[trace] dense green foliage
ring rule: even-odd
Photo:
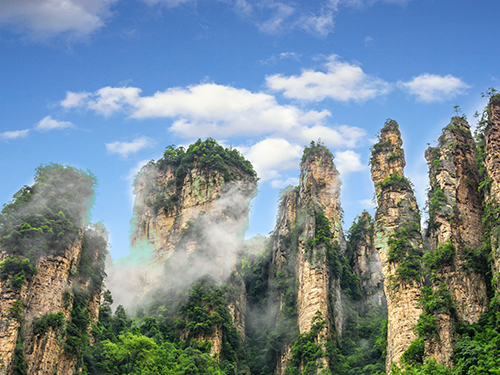
[[[214,176],[213,172],[218,172],[224,177],[225,183],[238,179],[248,178],[256,180],[257,176],[250,162],[243,157],[237,149],[228,149],[221,146],[212,138],[208,138],[204,141],[199,139],[187,148],[170,145],[166,149],[162,158],[157,161],[151,161],[143,167],[134,180],[134,188],[141,181],[147,181],[147,196],[151,197],[145,201],[154,213],[158,213],[162,208],[166,212],[175,207],[179,200],[179,194],[188,173],[197,167],[209,182]],[[156,172],[171,169],[174,174],[176,180],[170,180],[163,184],[158,183]]]
[[[318,142],[312,141],[310,142],[309,146],[304,146],[303,154],[301,160],[303,164],[307,159],[312,158],[316,156],[323,156],[328,158],[332,161],[334,159],[333,154],[329,151],[327,147],[324,146],[324,143],[319,140]]]
[[[112,298],[109,292],[104,293],[104,302],[100,310],[98,323],[94,329],[95,345],[85,348],[85,373],[92,374],[198,374],[235,374],[248,372],[245,362],[244,351],[239,334],[234,326],[227,305],[227,288],[218,286],[214,281],[208,278],[202,278],[193,284],[188,290],[178,291],[157,291],[150,302],[138,311],[135,319],[130,319],[120,305],[112,315],[110,306]],[[217,331],[222,337],[222,350],[214,358],[210,354],[211,345],[206,339],[212,337]]]
[[[47,330],[50,326],[54,329],[60,329],[64,327],[65,321],[65,317],[63,311],[56,314],[46,314],[41,317],[35,321],[34,326],[34,334],[45,334]]]
[[[6,286],[17,292],[25,283],[26,279],[29,279],[37,273],[37,270],[31,264],[30,259],[22,259],[15,257],[9,257],[0,263],[0,280],[4,281],[10,279]]]
[[[298,375],[302,373],[298,369],[303,368],[302,374],[316,374],[321,365],[320,360],[325,357],[325,353],[323,349],[323,344],[325,340],[324,334],[322,332],[326,325],[326,320],[324,320],[320,311],[317,311],[311,322],[312,325],[310,331],[299,335],[291,350],[292,357],[287,364],[285,375]]]
[[[12,201],[3,207],[0,217],[0,244],[15,256],[28,257],[33,264],[42,255],[49,252],[60,252],[65,250],[76,240],[79,230],[83,229],[89,217],[89,211],[93,201],[96,178],[90,174],[77,169],[56,164],[49,164],[37,168],[35,176],[35,184],[31,187],[25,186],[15,194]]]
[[[404,176],[399,174],[398,172],[394,172],[394,173],[387,177],[382,181],[377,184],[377,187],[382,191],[386,191],[384,190],[388,189],[412,190],[412,185],[411,181]]]

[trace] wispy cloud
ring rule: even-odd
[[[460,79],[449,74],[445,76],[436,75],[425,73],[413,78],[411,81],[405,82],[400,82],[399,85],[402,89],[415,96],[417,101],[429,103],[432,102],[439,102],[448,100],[465,93],[465,90],[470,87],[470,86]]]
[[[104,26],[104,21],[110,14],[110,8],[117,0],[17,0],[13,1],[0,1],[0,24],[9,27],[13,30],[21,33],[25,33],[36,39],[42,39],[47,37],[51,37],[63,34],[75,37],[80,37],[88,34]]]
[[[129,154],[137,152],[142,149],[151,145],[151,140],[146,137],[137,138],[131,142],[118,142],[106,143],[106,148],[108,153],[121,155],[123,157],[127,157]]]
[[[47,116],[44,118],[34,126],[34,129],[38,131],[45,132],[53,130],[57,130],[69,128],[74,126],[75,125],[70,122],[64,121],[59,121],[54,119],[50,116]]]
[[[389,93],[390,85],[381,79],[365,74],[359,65],[340,61],[338,55],[331,55],[325,65],[327,72],[311,70],[304,70],[300,76],[291,76],[275,75],[267,77],[266,81],[269,88],[275,91],[282,91],[284,96],[288,98],[312,101],[318,101],[328,98],[342,102],[355,101],[364,101]]]
[[[11,140],[19,138],[24,138],[28,135],[29,131],[29,129],[24,129],[26,130],[9,131],[5,131],[7,132],[0,133],[0,138],[4,140]]]

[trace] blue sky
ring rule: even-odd
[[[425,204],[427,168],[423,155],[428,143],[433,144],[454,113],[453,106],[459,105],[474,126],[473,113],[486,105],[480,94],[490,87],[499,87],[498,0],[329,0],[323,1],[221,0],[0,0],[0,174],[0,202],[7,203],[21,186],[31,183],[35,168],[43,163],[57,162],[92,171],[100,182],[92,220],[103,220],[109,231],[113,258],[126,255],[133,198],[130,180],[143,163],[161,156],[166,145],[187,145],[199,138],[213,137],[224,145],[238,147],[254,164],[261,178],[258,197],[254,198],[248,235],[266,234],[274,228],[278,193],[286,184],[297,184],[298,166],[303,146],[319,138],[333,151],[342,177],[342,201],[345,212],[345,230],[363,209],[372,210],[373,187],[367,163],[370,145],[388,117],[399,122],[407,160],[406,174],[414,181],[421,210]]]

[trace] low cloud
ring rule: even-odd
[[[263,92],[253,92],[228,86],[211,83],[205,83],[184,88],[177,87],[157,92],[151,96],[140,96],[141,89],[134,87],[105,87],[91,94],[68,92],[61,104],[64,108],[85,108],[105,116],[120,112],[128,113],[130,117],[138,119],[159,118],[169,118],[174,119],[169,131],[190,139],[195,134],[199,137],[209,137],[224,138],[234,136],[271,136],[275,138],[291,138],[300,143],[309,143],[311,139],[321,138],[328,147],[353,147],[365,137],[365,130],[345,125],[335,126],[327,126],[324,121],[332,114],[326,110],[319,111],[313,110],[307,111],[292,105],[280,105],[274,96]]]
[[[137,152],[142,149],[149,146],[151,144],[151,140],[146,137],[141,137],[136,139],[131,142],[119,142],[107,143],[106,146],[108,153],[115,154],[119,154],[123,157],[127,157],[129,154]]]
[[[0,1],[0,23],[18,32],[25,33],[36,39],[54,36],[64,34],[80,37],[88,34],[104,26],[105,19],[110,16],[110,7],[118,0],[16,0],[14,1]]]
[[[1,133],[0,134],[0,139],[7,140],[11,140],[19,138],[24,138],[28,135],[29,131],[29,129],[25,129],[27,130],[8,131]]]
[[[47,116],[44,118],[34,126],[34,129],[38,131],[45,132],[53,130],[59,130],[69,128],[75,126],[70,122],[54,120],[51,116]]]
[[[267,85],[271,90],[278,91],[282,91],[284,96],[291,99],[296,99],[312,101],[320,101],[328,98],[342,102],[357,101],[365,101],[388,93],[390,88],[388,83],[380,79],[366,74],[359,65],[340,61],[338,55],[331,55],[325,65],[326,71],[304,70],[300,76],[292,76],[274,75],[266,78]]]
[[[357,172],[365,170],[366,166],[361,162],[361,155],[351,150],[347,150],[345,151],[340,151],[335,154],[335,163],[339,171],[342,175],[346,175],[353,172]]]
[[[417,101],[428,103],[435,102],[440,102],[449,100],[461,94],[464,94],[466,89],[471,87],[460,79],[449,74],[445,76],[434,75],[426,73],[413,78],[413,80],[406,82],[400,82],[399,85],[402,89],[415,96]]]
[[[299,160],[302,155],[303,147],[297,144],[290,144],[287,140],[279,138],[270,138],[259,142],[248,148],[238,147],[248,160],[250,160],[262,182],[263,181],[280,178],[280,171],[297,168]]]

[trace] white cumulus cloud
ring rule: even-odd
[[[432,102],[449,100],[459,95],[464,93],[466,89],[471,87],[460,79],[449,74],[445,76],[436,75],[425,73],[413,78],[413,80],[406,82],[400,82],[399,84],[403,89],[407,91],[412,95],[416,96],[417,101],[429,103]]]
[[[149,146],[151,144],[151,140],[146,137],[137,138],[131,142],[120,142],[106,143],[106,148],[109,153],[114,154],[119,154],[124,157],[127,157],[129,154],[137,152],[142,149]]]
[[[335,163],[337,168],[342,175],[345,175],[354,172],[362,171],[366,169],[365,165],[361,163],[361,155],[351,150],[346,150],[344,151],[338,151],[335,155]]]
[[[281,177],[280,172],[288,169],[297,168],[299,159],[302,155],[303,147],[297,144],[292,144],[287,140],[280,138],[269,138],[255,144],[250,147],[237,147],[251,163],[262,181],[274,179]]]
[[[12,28],[17,31],[27,32],[32,36],[37,38],[54,36],[63,33],[68,33],[77,36],[81,36],[86,35],[104,26],[104,21],[110,14],[110,6],[118,0],[10,0],[5,1],[0,1],[0,23]]]
[[[19,138],[23,138],[27,136],[29,132],[29,129],[25,129],[27,130],[8,131],[1,133],[0,134],[0,138],[6,140],[10,140]]]
[[[304,70],[300,76],[291,76],[287,77],[280,74],[267,77],[266,81],[269,88],[275,91],[282,91],[284,96],[288,98],[314,101],[318,101],[328,98],[342,102],[355,101],[363,101],[377,97],[388,93],[390,86],[388,83],[380,79],[366,74],[358,65],[340,61],[338,55],[332,55],[325,65],[326,72],[311,70]]]
[[[127,112],[133,118],[139,119],[154,118],[171,118],[173,121],[169,131],[190,139],[195,134],[199,137],[210,137],[223,138],[233,136],[272,136],[272,138],[288,138],[302,143],[321,138],[327,146],[336,148],[353,147],[365,137],[365,130],[345,125],[328,126],[325,121],[331,114],[326,110],[319,111],[313,110],[307,111],[292,105],[280,105],[274,96],[263,92],[253,92],[228,86],[211,83],[204,83],[185,88],[177,87],[157,92],[151,96],[140,96],[141,89],[133,87],[105,87],[91,94],[68,92],[61,104],[65,109],[80,107],[90,109],[101,115],[108,116],[117,112]]]
[[[65,128],[74,127],[74,125],[70,122],[63,121],[59,121],[54,119],[50,116],[46,116],[46,117],[36,124],[34,128],[35,130],[44,132],[52,130],[65,129]]]

